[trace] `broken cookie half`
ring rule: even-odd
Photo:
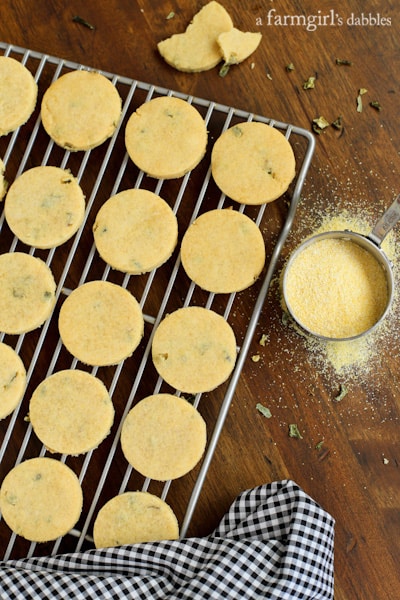
[[[199,72],[212,69],[222,61],[226,65],[238,64],[247,58],[258,46],[261,40],[261,33],[242,32],[234,27],[231,17],[222,5],[213,0],[201,9],[193,18],[185,32],[176,34],[158,43],[158,51],[167,63],[178,70],[188,72]]]

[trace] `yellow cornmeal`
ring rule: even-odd
[[[7,184],[5,178],[4,179],[5,167],[3,162],[0,158],[0,201],[2,200],[6,192],[7,186]]]
[[[5,218],[12,232],[25,244],[39,248],[48,249],[61,245],[73,236],[83,222],[85,211],[85,197],[77,181],[68,170],[50,166],[39,166],[28,170],[21,175],[13,182],[8,191],[5,202]]]
[[[50,137],[61,147],[73,151],[85,151],[98,146],[113,135],[119,122],[121,115],[122,101],[116,88],[107,77],[96,71],[79,70],[66,73],[53,82],[44,94],[41,106],[41,117],[44,128]]]
[[[0,508],[2,516],[7,524],[14,533],[34,542],[44,542],[54,540],[70,531],[78,521],[81,513],[83,499],[82,490],[78,479],[74,472],[63,463],[51,458],[39,457],[22,462],[11,470],[4,479],[0,491]]]
[[[86,372],[78,370],[64,370],[51,375],[41,382],[34,391],[30,400],[29,411],[29,419],[36,435],[49,451],[63,454],[78,455],[94,449],[102,442],[109,433],[114,419],[114,409],[111,399],[105,386],[100,379]]]
[[[174,388],[187,393],[196,393],[210,391],[226,381],[234,367],[236,359],[236,344],[234,332],[231,327],[222,316],[207,308],[191,306],[179,309],[169,314],[160,323],[155,332],[152,344],[152,358],[156,369],[161,377]]]
[[[0,341],[0,420],[11,414],[22,398],[26,387],[26,371],[23,363],[21,359],[14,349]]]
[[[193,18],[185,32],[176,34],[158,43],[159,52],[166,62],[180,71],[197,72],[212,69],[222,60],[221,51],[217,41],[220,34],[233,28],[233,21],[223,6],[217,2],[211,1],[202,8]]]
[[[216,293],[229,293],[242,290],[252,285],[261,273],[265,262],[265,248],[263,238],[259,227],[247,216],[234,210],[228,209],[216,209],[203,214],[196,219],[189,227],[183,237],[181,247],[181,254],[182,264],[189,277],[198,285],[208,291]]]
[[[164,540],[174,540],[179,538],[179,526],[175,515],[169,505],[158,497],[147,492],[126,492],[112,498],[100,509],[95,521],[93,531],[94,543],[96,548],[101,548]]]
[[[189,472],[200,460],[204,452],[206,441],[206,424],[196,408],[183,398],[169,394],[157,394],[143,399],[134,406],[128,414],[123,423],[121,434],[121,445],[125,457],[132,467],[146,477],[161,481],[179,478]]]
[[[16,252],[0,254],[0,331],[9,334],[19,334],[28,332],[40,326],[50,317],[56,301],[56,285],[50,268],[40,259],[25,253]]]
[[[125,141],[128,154],[137,167],[152,177],[162,179],[179,178],[198,165],[205,153],[207,144],[207,131],[204,119],[195,107],[181,99],[167,96],[154,98],[140,106],[130,117],[126,126],[125,135]]]
[[[234,28],[230,29],[232,30],[221,33],[218,37],[218,42],[225,64],[230,65],[240,63],[250,56],[257,48],[260,43],[262,38],[262,34],[258,32],[244,32]]]
[[[116,364],[131,355],[140,343],[144,330],[144,319],[139,303],[129,291],[118,285],[105,281],[93,281],[81,285],[73,291],[65,300],[60,309],[58,326],[61,338],[68,351],[80,361],[93,366],[103,366]]]
[[[0,56],[0,136],[5,135],[15,130],[26,122],[33,112],[36,105],[38,91],[36,82],[30,71],[20,62],[10,57]]]
[[[102,259],[115,269],[131,274],[139,274],[148,272],[160,266],[170,257],[176,246],[178,237],[178,229],[177,218],[168,204],[164,200],[154,193],[143,189],[130,189],[121,192],[107,200],[102,206],[97,214],[93,229],[95,245]]]
[[[346,338],[356,336],[371,328],[379,319],[387,305],[388,294],[385,274],[380,264],[370,253],[355,243],[344,239],[324,239],[313,243],[302,250],[294,259],[286,275],[286,300],[289,308],[299,324],[315,334],[331,338]]]
[[[259,205],[273,201],[280,197],[288,188],[295,175],[295,160],[293,151],[289,142],[281,132],[266,124],[258,122],[245,122],[236,125],[223,132],[214,144],[211,156],[211,165],[213,178],[221,191],[232,199],[240,203],[252,205]]]

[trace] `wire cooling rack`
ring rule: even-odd
[[[114,425],[110,434],[97,449],[78,457],[50,454],[69,465],[78,475],[84,493],[84,504],[80,521],[68,535],[46,544],[31,543],[12,533],[0,516],[0,543],[4,559],[82,550],[93,546],[91,534],[94,520],[100,507],[115,494],[138,489],[155,493],[170,504],[179,519],[181,538],[186,535],[229,409],[281,251],[291,227],[314,150],[314,136],[304,129],[241,110],[100,70],[117,88],[123,102],[122,119],[113,137],[96,149],[85,152],[64,151],[52,142],[43,129],[40,118],[41,97],[52,81],[69,71],[89,67],[26,49],[0,42],[1,52],[19,60],[32,72],[38,84],[39,94],[35,111],[27,123],[13,133],[0,138],[0,155],[6,167],[6,179],[10,183],[26,169],[40,165],[51,165],[69,169],[78,180],[86,196],[86,211],[84,224],[73,238],[58,248],[44,251],[26,246],[12,235],[2,213],[0,217],[0,252],[22,251],[42,258],[51,269],[57,283],[57,305],[51,318],[39,330],[18,336],[0,334],[0,340],[12,346],[22,358],[27,370],[27,390],[15,412],[0,423],[0,482],[13,466],[26,459],[49,454],[36,437],[27,418],[30,396],[38,384],[53,372],[66,368],[86,369],[105,383],[113,400],[115,411]],[[219,313],[233,326],[238,344],[237,362],[229,381],[212,392],[188,398],[201,412],[207,423],[208,441],[205,454],[200,464],[188,474],[177,480],[162,483],[143,478],[129,466],[122,454],[119,441],[121,426],[126,414],[138,400],[153,393],[166,392],[174,393],[157,374],[151,360],[151,344],[153,332],[166,313],[189,304],[203,306]],[[268,260],[261,277],[251,288],[240,293],[220,295],[206,293],[189,281],[180,264],[179,242],[188,225],[203,211],[229,206],[244,212],[258,224],[264,235]],[[59,309],[66,296],[80,284],[94,279],[108,280],[127,288],[140,303],[145,319],[145,333],[141,345],[130,358],[113,367],[87,368],[69,354],[59,339],[57,323]],[[131,276],[112,270],[97,254],[93,240],[92,227],[99,207],[114,193],[134,187],[149,189],[167,200],[177,216],[180,235],[177,249],[169,261],[149,274]],[[276,202],[258,207],[237,205],[220,193],[211,177],[210,158],[211,145],[223,131],[236,123],[249,120],[264,122],[282,131],[290,141],[296,157],[297,175],[288,192]],[[138,106],[152,97],[172,95],[191,102],[204,117],[210,135],[206,156],[192,172],[177,180],[154,180],[138,170],[128,158],[124,147],[124,129],[128,118]]]

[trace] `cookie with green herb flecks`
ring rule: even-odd
[[[159,324],[154,334],[152,346],[152,357],[154,365],[160,376],[164,378],[166,382],[180,391],[188,393],[198,393],[212,390],[227,380],[233,370],[236,359],[236,342],[234,333],[231,327],[223,317],[212,310],[196,306],[187,306],[168,314]]]
[[[146,397],[137,403],[129,412],[123,423],[121,434],[121,446],[126,459],[136,470],[146,477],[160,481],[165,481],[181,477],[189,472],[200,460],[204,452],[206,441],[206,424],[197,409],[185,399],[175,395],[162,393]]]
[[[0,342],[0,420],[9,415],[16,407],[22,398],[26,387],[26,371],[23,363],[20,357],[14,349],[6,344]]]
[[[93,228],[94,241],[97,249],[102,259],[115,269],[132,274],[139,274],[151,271],[164,263],[172,254],[177,243],[178,235],[178,228],[177,219],[173,211],[166,201],[154,193],[143,189],[129,189],[121,192],[108,199],[98,211]]]
[[[21,174],[10,186],[5,201],[5,218],[12,232],[22,241],[26,244],[38,248],[47,249],[59,246],[71,238],[82,224],[85,213],[85,198],[82,190],[76,178],[67,170],[52,166],[39,166],[28,170]]]
[[[85,151],[97,147],[114,134],[121,116],[122,101],[117,89],[108,78],[96,71],[76,70],[64,74],[52,83],[43,96],[41,107],[41,117],[44,128],[50,137],[61,147],[71,151]]]
[[[112,498],[102,507],[97,515],[94,525],[93,532],[94,541],[96,548],[111,547],[129,544],[178,539],[179,533],[177,518],[169,505],[158,497],[147,492],[135,491],[137,492],[126,492]]]
[[[140,343],[144,330],[144,320],[141,308],[135,297],[126,289],[111,282],[98,280],[85,283],[73,290],[65,300],[60,309],[58,325],[61,338],[68,351],[80,361],[93,366],[104,366],[116,364],[130,356]]]
[[[215,209],[202,214],[190,225],[183,237],[181,247],[181,256],[182,264],[188,276],[198,285],[208,291],[215,293],[231,293],[245,289],[254,283],[262,271],[265,261],[265,247],[263,238],[260,230],[256,223],[247,216],[237,211],[230,209]]]
[[[197,109],[187,101],[174,97],[167,96],[155,98],[141,105],[130,117],[125,129],[125,140],[127,151],[132,161],[149,176],[161,179],[168,179],[179,178],[197,166],[205,154],[208,135],[205,121]]]
[[[51,270],[44,261],[34,256],[21,252],[12,252],[0,254],[0,331],[9,334],[19,334],[28,332],[39,327],[50,317],[56,301],[56,284]]]
[[[82,490],[77,476],[67,465],[55,459],[44,457],[38,457],[24,461],[13,468],[5,477],[0,487],[0,508],[2,516],[12,531],[28,540],[35,542],[45,542],[53,540],[68,533],[75,525],[80,517],[83,501]]]
[[[288,188],[295,175],[295,159],[293,150],[290,143],[280,131],[265,123],[252,121],[237,124],[224,131],[216,141],[211,154],[211,165],[213,178],[222,192],[232,199],[242,204],[259,205],[273,201],[280,197]]]
[[[14,131],[28,120],[35,108],[37,99],[38,90],[36,82],[32,74],[24,65],[14,58],[5,56],[0,56],[0,137]]]
[[[56,452],[62,454],[77,455],[85,453],[98,447],[109,433],[114,419],[114,408],[107,389],[100,379],[89,373],[76,369],[66,369],[52,374],[41,382],[34,391],[30,400],[29,409],[29,417],[34,431],[37,436],[50,452]]]

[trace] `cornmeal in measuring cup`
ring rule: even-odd
[[[304,327],[315,334],[330,338],[346,338],[360,335],[376,324],[386,308],[388,296],[386,277],[381,266],[372,254],[354,242],[341,238],[316,241],[303,249],[293,260],[286,275],[286,300],[295,319]]]

